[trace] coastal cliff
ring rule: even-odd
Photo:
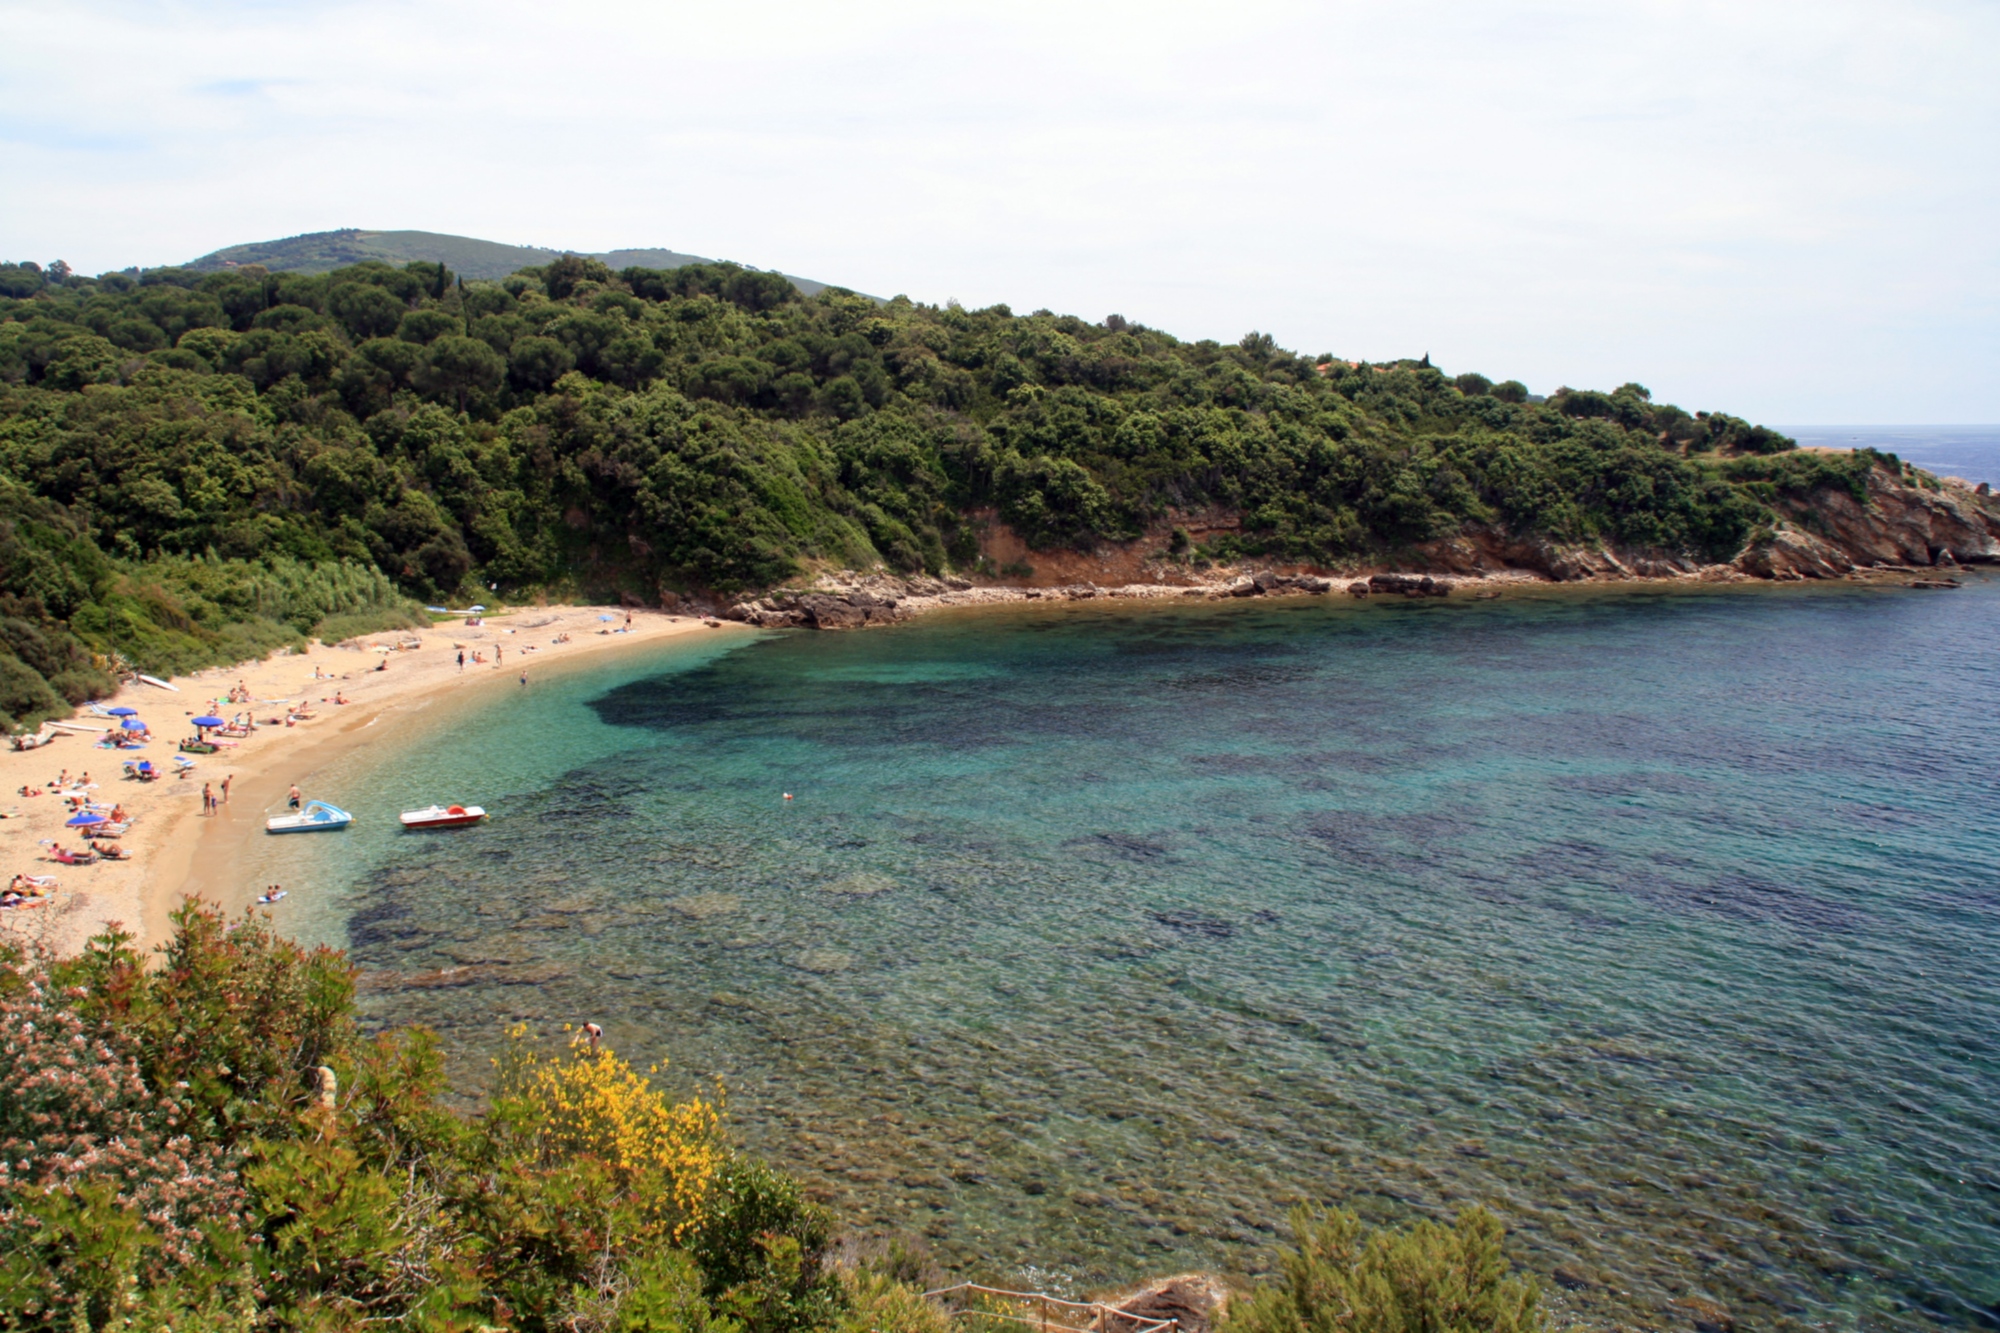
[[[1706,563],[1682,554],[1603,542],[1565,544],[1540,535],[1516,536],[1482,525],[1413,548],[1393,569],[1376,566],[1261,568],[1172,558],[1156,539],[1057,554],[1050,571],[1059,577],[1036,585],[964,578],[843,571],[824,573],[807,585],[780,587],[740,598],[719,613],[726,618],[766,628],[852,629],[894,623],[940,607],[1037,600],[1227,598],[1343,592],[1352,596],[1443,597],[1459,589],[1488,597],[1506,583],[1543,582],[1887,580],[1941,587],[1961,565],[2000,564],[2000,500],[1989,487],[1906,469],[1885,460],[1875,464],[1850,486],[1829,485],[1776,499],[1777,522],[1758,532],[1731,561]],[[1014,534],[1003,531],[990,540],[1012,547]]]

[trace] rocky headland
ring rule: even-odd
[[[1840,579],[1899,583],[1918,589],[1951,588],[1962,566],[2000,563],[2000,501],[1987,485],[1876,466],[1867,473],[1863,499],[1837,487],[1774,502],[1782,520],[1754,536],[1729,563],[1706,563],[1672,552],[1622,547],[1612,543],[1564,544],[1545,537],[1518,537],[1490,527],[1469,526],[1458,535],[1417,545],[1391,568],[1361,564],[1349,567],[1219,565],[1170,555],[1154,537],[1116,547],[1044,556],[1046,582],[1008,582],[987,578],[828,571],[808,582],[746,595],[717,613],[727,619],[767,628],[851,629],[893,623],[934,609],[1042,600],[1232,598],[1337,594],[1358,598],[1494,597],[1509,585],[1626,582],[1696,583],[1775,582]],[[995,539],[1009,548],[1018,543],[1004,530]]]

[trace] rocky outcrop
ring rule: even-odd
[[[1392,573],[1381,573],[1371,576],[1366,585],[1368,593],[1398,595],[1409,597],[1444,597],[1450,595],[1453,585],[1426,575],[1412,575]]]
[[[1491,597],[1504,583],[1648,580],[1784,580],[1929,576],[1912,587],[1953,586],[1933,573],[1972,563],[2000,563],[2000,502],[1985,488],[1917,473],[1906,477],[1879,465],[1867,476],[1864,501],[1837,487],[1779,501],[1780,520],[1727,564],[1705,564],[1684,554],[1595,543],[1561,543],[1545,536],[1516,536],[1491,526],[1471,525],[1455,536],[1420,545],[1405,557],[1406,572],[1378,572],[1342,584],[1352,597],[1450,597],[1458,579],[1486,584],[1474,597]],[[1251,569],[1210,570],[1205,566],[1155,562],[1144,567],[1146,581],[1110,586],[1081,581],[1053,587],[978,586],[957,577],[863,575],[848,571],[820,576],[809,588],[782,588],[739,601],[722,613],[725,618],[763,627],[859,628],[901,621],[932,608],[1009,602],[1180,597],[1227,599],[1331,593],[1337,584],[1315,573]]]
[[[1867,475],[1865,502],[1840,489],[1824,488],[1809,498],[1781,499],[1777,508],[1787,517],[1767,540],[1755,543],[1736,561],[1740,570],[1761,578],[1837,578],[1858,570],[1950,567],[1970,563],[2000,563],[2000,507],[1988,488],[1976,488],[1955,479],[1904,478],[1879,465]]]
[[[1968,563],[2000,563],[2000,505],[1989,488],[1918,474],[1906,476],[1877,465],[1867,475],[1864,500],[1834,485],[1809,495],[1780,498],[1776,505],[1781,520],[1728,564],[1705,565],[1681,553],[1620,547],[1610,543],[1563,543],[1545,536],[1518,536],[1477,524],[1454,536],[1418,547],[1420,566],[1444,573],[1484,577],[1507,572],[1527,572],[1557,582],[1639,579],[1821,579]]]
[[[1291,575],[1263,571],[1252,574],[1240,575],[1223,583],[1205,588],[1189,589],[1190,593],[1218,598],[1236,598],[1269,595],[1303,594],[1321,595],[1331,592],[1334,586],[1332,580],[1310,575]]]
[[[937,579],[921,575],[901,579],[877,575],[846,582],[831,579],[807,590],[779,589],[730,607],[722,613],[724,618],[769,628],[800,626],[822,629],[849,629],[906,620],[913,611],[907,604],[914,599],[933,598],[954,591],[971,589],[970,581],[958,578]]]
[[[1437,573],[1476,577],[1523,571],[1555,582],[1689,577],[1701,572],[1701,563],[1671,552],[1616,547],[1610,544],[1563,543],[1542,535],[1521,537],[1487,525],[1472,525],[1457,536],[1425,543],[1417,548],[1419,566]]]
[[[1107,1302],[1115,1310],[1142,1320],[1176,1321],[1181,1333],[1208,1333],[1225,1315],[1232,1296],[1229,1288],[1219,1277],[1201,1273],[1186,1273],[1150,1282],[1140,1289]]]

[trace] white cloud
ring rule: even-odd
[[[0,0],[0,135],[10,159],[0,253],[102,268],[170,262],[238,241],[345,225],[420,228],[581,249],[660,244],[893,293],[1133,317],[1190,337],[1233,338],[1255,326],[1300,349],[1376,357],[1416,353],[1542,387],[1644,380],[1662,397],[1778,420],[2000,420],[2000,59],[2000,10],[1990,4],[1445,3],[1193,6],[1111,3],[974,5],[386,3],[42,4]]]

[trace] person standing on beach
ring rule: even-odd
[[[458,669],[462,672],[465,666],[465,653],[461,648],[457,655]]]
[[[215,797],[211,784],[205,782],[202,795],[203,803],[203,815],[212,815],[215,805]]]
[[[495,663],[496,669],[502,663],[503,648],[496,644],[495,653]]]
[[[226,804],[229,799],[230,788],[233,781],[233,773],[226,775],[221,784],[221,803]]]
[[[302,797],[299,787],[295,783],[290,786],[288,794],[288,808],[295,810],[300,808]]]

